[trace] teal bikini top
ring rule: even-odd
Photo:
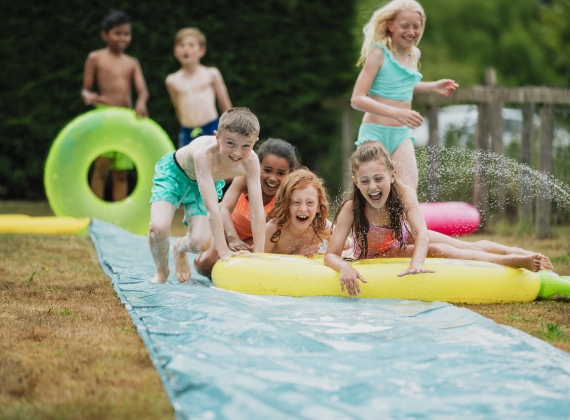
[[[398,100],[411,101],[413,96],[413,90],[416,84],[420,82],[423,76],[415,69],[405,67],[396,61],[391,52],[382,43],[376,43],[373,47],[381,47],[384,53],[384,61],[374,80],[368,93],[372,95]]]

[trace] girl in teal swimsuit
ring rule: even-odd
[[[418,173],[413,144],[415,140],[411,131],[422,123],[423,119],[419,113],[411,109],[411,101],[414,93],[435,93],[447,97],[459,86],[453,80],[445,79],[434,82],[421,82],[422,76],[417,69],[421,51],[416,46],[420,40],[425,26],[425,14],[420,4],[414,0],[393,0],[375,12],[364,28],[364,40],[358,64],[364,64],[355,85],[351,101],[354,108],[365,112],[356,142],[357,146],[373,141],[381,141],[391,154],[400,178],[416,191],[418,183]]]

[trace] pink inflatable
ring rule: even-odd
[[[477,209],[468,203],[462,202],[430,202],[420,204],[420,208],[425,218],[428,229],[448,235],[466,235],[475,232],[478,228],[480,224],[480,215]]]

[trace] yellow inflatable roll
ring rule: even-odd
[[[34,234],[87,234],[87,229],[90,223],[91,218],[62,217],[52,216],[36,217],[20,214],[9,214],[5,215],[0,215],[0,233],[5,234],[11,233]]]
[[[522,269],[517,269],[489,263],[448,259],[427,259],[423,266],[436,272],[398,277],[396,276],[407,268],[410,260],[406,258],[396,259],[370,259],[351,263],[369,283],[360,283],[361,298],[392,298],[431,301],[442,301],[460,303],[481,303],[526,302],[560,293],[570,296],[570,281],[549,271],[535,273]],[[244,293],[264,295],[306,296],[349,296],[341,291],[339,273],[331,268],[324,266],[322,257],[309,258],[297,256],[255,253],[236,256],[226,261],[217,261],[212,273],[213,284],[217,287]]]

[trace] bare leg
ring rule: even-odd
[[[214,264],[219,260],[219,256],[212,239],[209,249],[202,253],[195,259],[194,263],[197,271],[200,274],[211,279],[211,275]]]
[[[180,282],[184,282],[190,279],[191,275],[191,270],[186,253],[190,252],[195,253],[201,253],[207,250],[212,239],[211,233],[208,220],[206,216],[194,216],[187,219],[188,223],[188,231],[186,235],[176,241],[173,248],[175,267],[175,274]]]
[[[539,253],[519,248],[506,246],[495,242],[484,240],[474,242],[462,241],[434,231],[429,231],[430,244],[435,244],[439,243],[449,245],[459,249],[467,249],[474,250],[501,255],[513,255],[532,256]],[[548,257],[543,255],[541,261],[541,269],[553,270],[553,267]]]
[[[541,269],[544,256],[539,253],[526,255],[516,254],[497,254],[469,248],[457,248],[451,245],[444,243],[430,243],[428,250],[427,257],[436,258],[443,258],[458,259],[487,262],[518,268],[524,268],[536,272]],[[391,249],[382,254],[382,258],[392,258],[413,257],[414,245],[412,244],[403,249],[396,247]]]
[[[151,204],[151,218],[149,228],[149,233],[148,238],[150,250],[156,267],[156,273],[152,281],[159,283],[165,283],[169,275],[168,256],[170,247],[169,238],[170,230],[175,210],[173,205],[165,201],[156,201]]]
[[[128,171],[123,170],[121,171],[112,171],[111,175],[113,183],[112,193],[113,197],[113,201],[120,201],[126,198],[128,194]]]
[[[95,159],[94,170],[90,182],[90,186],[93,192],[98,198],[103,199],[104,195],[105,186],[108,177],[110,164],[111,160],[107,158],[100,156]]]
[[[503,254],[496,254],[488,252],[471,249],[461,249],[445,244],[440,243],[438,244],[429,244],[428,257],[461,259],[488,262],[508,266],[520,268],[524,268],[530,271],[536,272],[540,270],[541,266],[542,255],[538,253],[530,255],[512,254],[505,255]]]
[[[414,147],[411,139],[406,139],[392,154],[392,159],[399,178],[416,191],[418,187],[418,170]]]

